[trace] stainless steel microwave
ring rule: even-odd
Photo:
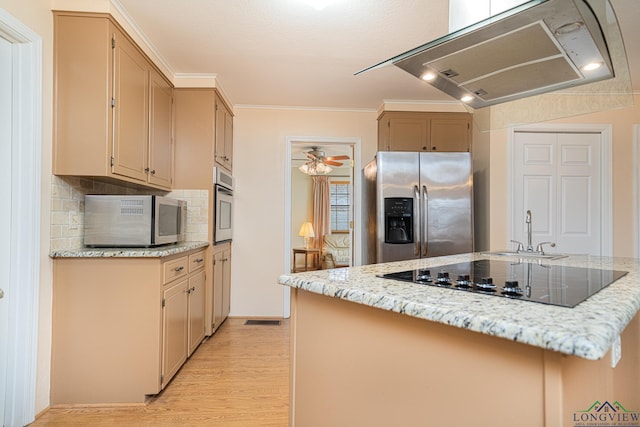
[[[185,233],[187,206],[186,202],[166,197],[150,195],[85,195],[84,227],[84,245],[94,247],[148,247],[174,243],[185,240]]]

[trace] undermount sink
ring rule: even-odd
[[[523,258],[540,259],[554,260],[557,259],[565,258],[569,255],[557,254],[543,254],[532,252],[521,252],[501,251],[496,252],[488,252],[485,254],[492,255]]]

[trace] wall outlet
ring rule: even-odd
[[[80,213],[71,211],[73,212],[69,212],[69,229],[75,230],[76,229],[80,226],[81,218],[81,217]]]
[[[615,368],[619,362],[621,358],[622,354],[620,353],[622,352],[621,345],[621,338],[622,337],[618,336],[617,337],[614,341],[611,348],[611,364],[612,368]]]

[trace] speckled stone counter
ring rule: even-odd
[[[50,252],[49,256],[52,258],[107,258],[112,257],[149,258],[157,258],[170,256],[209,246],[209,242],[203,241],[197,241],[195,242],[184,242],[177,244],[167,245],[149,248],[81,248],[73,250],[57,251]]]
[[[281,275],[279,279],[280,284],[323,295],[427,320],[506,339],[591,360],[601,359],[611,348],[612,344],[640,309],[640,261],[636,259],[608,258],[584,256],[570,256],[565,259],[533,261],[545,263],[590,268],[623,270],[629,273],[573,308],[568,308],[467,293],[453,290],[383,279],[376,276],[386,273],[484,259],[509,260],[503,256],[477,253],[347,268]]]

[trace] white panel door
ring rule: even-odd
[[[601,255],[601,190],[600,133],[578,133],[528,132],[516,131],[514,135],[513,155],[513,203],[512,234],[513,238],[527,245],[526,211],[530,210],[532,214],[532,243],[534,250],[540,242],[556,242],[556,247],[551,252]],[[549,251],[549,247],[545,246],[545,251]]]
[[[0,199],[5,200],[11,200],[11,161],[12,103],[12,47],[8,41],[0,36],[0,178],[4,184],[0,188]],[[10,239],[1,239],[0,248],[0,293],[4,294],[0,301],[0,425],[4,425],[5,416],[4,411],[6,394],[7,352],[9,313],[8,303],[11,295],[10,288]],[[12,209],[0,209],[0,232],[4,236],[10,236],[11,216]]]

